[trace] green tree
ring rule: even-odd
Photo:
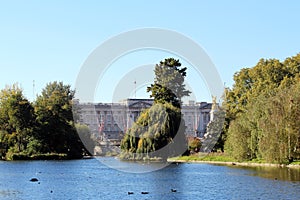
[[[56,153],[62,153],[66,154],[71,158],[82,157],[84,149],[76,130],[74,126],[72,110],[72,101],[75,92],[71,89],[70,85],[65,85],[61,82],[54,82],[46,85],[42,92],[42,94],[37,97],[35,104],[35,111],[39,125],[39,138],[43,144],[43,151],[47,153],[49,152]]]
[[[155,77],[154,84],[147,88],[147,92],[151,92],[150,97],[153,97],[156,102],[162,103],[167,102],[172,103],[175,107],[180,107],[182,97],[187,96],[192,92],[185,89],[184,80],[186,76],[186,72],[187,68],[185,67],[181,68],[181,63],[177,60],[173,58],[168,58],[158,64],[156,64],[154,72],[155,72]]]
[[[227,125],[225,129],[226,137],[225,147],[233,156],[239,159],[250,159],[261,158],[270,162],[285,163],[298,156],[299,147],[299,126],[295,119],[300,119],[296,116],[299,112],[298,102],[300,67],[300,54],[281,62],[275,59],[266,60],[262,59],[252,68],[243,69],[234,75],[235,84],[232,89],[226,89],[226,98],[224,103],[226,110],[226,119]]]
[[[15,153],[20,153],[25,151],[30,140],[34,137],[35,117],[33,108],[30,102],[24,97],[21,89],[16,84],[10,87],[7,87],[0,92],[0,143],[2,155],[4,158],[8,152],[10,156]]]
[[[280,163],[286,163],[292,161],[294,158],[299,159],[300,157],[300,148],[299,144],[300,140],[300,123],[299,125],[300,116],[300,93],[299,95],[300,88],[300,78],[299,82],[292,86],[284,89],[277,93],[274,97],[266,99],[267,103],[264,112],[266,112],[266,117],[264,120],[260,119],[259,125],[263,132],[261,139],[259,141],[259,148],[262,153],[263,158],[268,161]]]
[[[189,140],[188,143],[188,150],[191,152],[189,153],[195,152],[195,153],[199,152],[202,145],[201,141],[200,139],[195,137],[195,138]]]
[[[88,126],[83,124],[76,123],[75,126],[79,136],[82,142],[83,143],[86,150],[86,154],[87,152],[91,152],[89,153],[92,154],[94,153],[94,149],[97,144],[97,140],[96,138],[91,132]]]
[[[248,123],[247,119],[244,118],[246,117],[241,117],[231,122],[228,132],[228,136],[225,145],[225,151],[231,155],[231,156],[240,161],[242,161],[250,159],[251,150],[250,149],[250,143],[249,139],[251,138],[247,123]]]
[[[140,116],[131,128],[127,132],[121,142],[122,156],[125,158],[135,158],[140,159],[146,157],[159,157],[165,159],[170,156],[175,156],[180,155],[187,150],[187,143],[184,132],[185,132],[185,127],[180,108],[181,98],[190,94],[190,92],[185,89],[184,78],[186,75],[186,68],[179,68],[181,63],[173,58],[168,58],[161,62],[155,66],[155,79],[154,84],[147,88],[147,91],[151,93],[150,97],[154,97],[154,105],[149,109],[142,112]]]
[[[125,135],[121,143],[121,148],[124,152],[126,156],[130,158],[133,154],[138,160],[144,157],[160,157],[165,159],[170,156],[182,155],[187,149],[187,143],[184,132],[185,128],[184,122],[181,118],[181,114],[179,109],[168,103],[163,104],[157,103],[149,109],[144,111],[137,120],[134,124]]]

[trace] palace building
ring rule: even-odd
[[[87,125],[90,129],[91,133],[99,139],[104,141],[105,140],[120,140],[125,132],[129,129],[140,114],[142,110],[146,109],[152,106],[153,102],[153,99],[141,99],[129,98],[131,99],[126,99],[118,103],[81,103],[77,100],[74,101],[74,106],[77,110],[78,114],[77,122]],[[206,128],[212,117],[212,107],[216,107],[211,103],[203,102],[197,103],[193,101],[189,101],[189,103],[183,105],[181,110],[185,121],[186,129],[186,135],[188,136],[203,137],[206,132]]]

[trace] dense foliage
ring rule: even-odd
[[[154,97],[154,105],[149,109],[143,111],[133,126],[126,133],[121,143],[122,157],[128,159],[138,159],[158,157],[164,159],[171,156],[175,156],[183,154],[187,149],[187,143],[184,132],[185,132],[185,126],[184,121],[182,118],[180,106],[182,97],[187,95],[191,92],[185,90],[184,79],[186,75],[186,68],[180,68],[181,65],[179,61],[172,58],[168,58],[160,62],[160,64],[155,66],[155,73],[156,77],[154,82],[151,86],[147,88],[147,92],[151,92],[151,97]]]
[[[154,157],[166,158],[170,156],[180,155],[185,151],[187,147],[185,141],[184,129],[185,129],[184,123],[181,119],[181,115],[180,110],[169,103],[163,104],[157,104],[153,105],[150,109],[146,110],[142,113],[138,119],[125,135],[123,141],[122,139],[121,147],[125,152],[125,156],[128,158],[134,157],[136,159],[141,159],[147,157],[151,158]]]
[[[239,160],[263,159],[269,162],[286,163],[300,158],[300,62],[300,54],[282,61],[274,59],[266,60],[262,59],[252,68],[246,68],[241,70],[234,75],[234,79],[235,83],[232,89],[226,89],[226,99],[224,105],[226,109],[226,119],[227,123],[225,149],[232,156]]]
[[[38,97],[34,103],[30,103],[24,96],[21,89],[16,85],[3,89],[0,93],[0,154],[2,158],[8,160],[16,158],[28,158],[43,154],[56,155],[62,155],[66,158],[78,158],[82,157],[84,149],[73,123],[72,110],[72,99],[74,96],[74,91],[72,91],[68,85],[64,85],[63,83],[53,82],[54,83],[49,83]]]
[[[192,138],[189,138],[188,141],[188,149],[190,153],[190,154],[197,153],[199,152],[202,145],[200,138],[196,137]]]
[[[12,86],[0,91],[0,149],[1,157],[10,157],[16,152],[29,152],[34,151],[38,148],[36,137],[36,130],[32,127],[35,127],[35,119],[34,108],[27,99],[23,96],[22,91],[16,84]]]
[[[187,96],[192,92],[185,89],[184,80],[186,76],[186,72],[187,68],[185,67],[181,68],[181,63],[177,60],[173,58],[168,58],[158,64],[156,64],[154,72],[155,72],[155,77],[154,84],[147,88],[147,92],[151,92],[150,97],[153,97],[155,102],[164,104],[166,102],[170,103],[176,107],[180,107],[182,97]]]

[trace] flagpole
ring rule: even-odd
[[[134,81],[135,87],[134,91],[135,95],[135,99],[136,97],[136,80]]]

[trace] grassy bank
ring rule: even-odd
[[[224,154],[210,153],[212,154],[197,153],[199,154],[195,154],[188,156],[186,156],[176,157],[168,159],[170,161],[177,161],[179,160],[183,162],[191,162],[204,161],[208,161],[225,162],[236,162],[236,160]]]
[[[231,157],[225,154],[221,153],[214,153],[206,154],[201,153],[192,155],[188,156],[184,156],[171,158],[168,159],[169,162],[176,162],[197,163],[205,163],[216,164],[227,165],[248,166],[261,166],[282,167],[293,167],[300,168],[300,161],[295,161],[291,163],[287,164],[285,164],[269,163],[263,160],[259,160],[257,159],[249,161],[238,161]]]

